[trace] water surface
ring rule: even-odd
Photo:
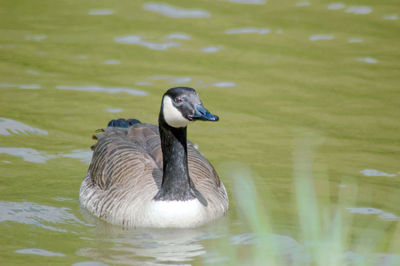
[[[339,207],[348,227],[348,241],[343,248],[343,264],[368,261],[375,264],[383,260],[396,262],[399,258],[400,176],[400,100],[399,5],[397,1],[368,1],[364,2],[227,0],[223,1],[91,1],[79,2],[42,0],[38,2],[5,0],[1,2],[0,55],[0,243],[0,265],[49,264],[74,265],[213,264],[258,264],[255,248],[266,238],[275,243],[286,264],[307,265],[317,258],[310,256],[309,249],[318,245],[303,236],[300,204],[295,192],[296,161],[295,150],[300,144],[312,150],[307,176],[311,178],[321,212],[320,222],[323,226],[334,220],[323,215]],[[171,86],[191,86],[196,88],[206,107],[221,117],[218,123],[195,123],[188,130],[189,137],[215,166],[228,190],[231,204],[229,214],[215,223],[189,230],[120,229],[93,218],[80,208],[78,200],[79,188],[91,158],[92,133],[117,117],[136,118],[144,122],[156,123],[162,94]],[[262,212],[268,218],[270,226],[255,227],[238,208],[246,201],[251,212],[251,194],[238,202],[234,184],[245,177],[232,174],[239,164],[249,168],[258,196],[259,208],[253,217]],[[365,254],[356,248],[358,243],[372,243]],[[309,137],[318,144],[307,145]]]

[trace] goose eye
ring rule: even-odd
[[[176,97],[174,100],[176,104],[177,102],[177,104],[182,102],[183,101],[181,97]]]

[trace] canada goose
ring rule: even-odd
[[[99,141],[91,147],[94,151],[91,163],[80,189],[80,203],[92,214],[111,223],[131,227],[178,227],[185,228],[199,226],[222,216],[228,210],[228,197],[224,186],[213,167],[203,155],[195,149],[192,143],[187,141],[187,125],[194,120],[213,121],[218,121],[218,116],[211,114],[203,105],[194,89],[186,87],[176,87],[168,90],[163,96],[158,120],[159,124],[158,128],[154,125],[142,123],[135,119],[122,119],[110,121],[103,134],[97,134],[93,137]]]

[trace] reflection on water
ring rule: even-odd
[[[265,4],[265,1],[263,0],[228,0],[233,3],[248,4],[261,5]]]
[[[123,112],[123,108],[107,108],[106,111],[110,113],[118,113]]]
[[[179,77],[177,78],[172,79],[168,82],[171,84],[184,84],[188,83],[192,81],[192,78],[190,77]]]
[[[264,243],[273,243],[275,249],[277,253],[281,256],[285,258],[285,261],[297,262],[297,263],[310,261],[310,256],[307,252],[305,247],[294,239],[288,236],[275,234],[270,234],[256,235],[253,233],[245,233],[230,237],[230,243],[233,245],[237,245],[241,246],[246,245],[252,245]],[[273,250],[269,249],[273,247],[263,246],[265,254],[272,254]]]
[[[206,251],[204,247],[199,240],[217,237],[214,235],[210,235],[206,230],[196,229],[191,230],[173,229],[145,229],[125,230],[106,224],[102,225],[98,223],[96,226],[98,237],[93,239],[84,239],[92,242],[103,243],[101,247],[88,247],[82,248],[77,251],[77,255],[88,257],[106,262],[111,264],[144,265],[157,263],[179,264],[192,261],[196,257],[204,255]]]
[[[104,64],[111,65],[116,65],[120,64],[120,61],[119,60],[115,60],[111,59],[112,60],[108,60],[104,61]]]
[[[24,89],[40,89],[42,88],[41,85],[35,84],[31,84],[27,85],[19,85],[19,88]]]
[[[176,39],[185,40],[189,40],[192,38],[189,35],[181,33],[172,33],[167,36],[169,40],[170,39]]]
[[[398,16],[394,14],[390,15],[387,15],[383,17],[383,19],[388,20],[397,20],[398,18]]]
[[[359,38],[352,38],[347,41],[350,43],[359,43],[363,42],[363,39]]]
[[[101,243],[100,247],[88,247],[82,248],[77,251],[78,255],[113,264],[140,265],[180,265],[190,263],[199,255],[204,263],[214,265],[220,263],[235,263],[231,258],[219,253],[218,250],[210,250],[206,251],[202,243],[203,240],[212,239],[217,240],[224,237],[208,233],[206,229],[188,230],[177,230],[137,229],[134,231],[126,231],[116,228],[108,228],[97,225],[96,229],[102,228],[104,232],[98,232],[98,237],[86,240],[95,243]],[[235,235],[229,237],[230,244],[240,249],[249,246],[259,245],[262,250],[257,251],[267,255],[276,252],[284,259],[280,262],[287,262],[283,265],[309,265],[313,263],[315,258],[310,254],[310,250],[317,244],[309,241],[301,243],[289,236],[276,234],[267,234],[257,235],[253,233],[244,233]],[[352,251],[343,251],[341,261],[346,265],[354,265],[351,263],[369,263],[372,265],[383,265],[379,262],[385,261],[394,263],[400,261],[400,256],[396,254],[380,253],[363,254]],[[262,243],[273,243],[273,246],[266,246]]]
[[[32,75],[40,75],[40,72],[33,70],[29,70],[31,69],[25,71],[25,72]]]
[[[370,57],[359,57],[361,58],[357,58],[357,60],[363,62],[371,64],[374,64],[378,62],[378,60]]]
[[[370,255],[360,254],[352,251],[348,251],[344,253],[344,258],[343,258],[345,266],[346,265],[398,265],[398,264],[400,260],[400,256],[396,254],[390,254],[378,253],[368,254]]]
[[[35,163],[46,163],[47,160],[56,157],[53,155],[49,155],[44,152],[40,152],[34,149],[30,148],[26,148],[8,147],[0,147],[0,154],[4,153],[12,156],[21,157],[25,160],[24,161]]]
[[[41,41],[47,38],[47,35],[43,34],[39,34],[41,35],[28,35],[24,38],[27,40],[37,41]]]
[[[342,3],[332,3],[328,5],[327,8],[333,10],[342,9],[346,6]]]
[[[359,172],[366,176],[379,176],[392,177],[396,176],[395,174],[391,174],[380,171],[373,169],[365,169]]]
[[[319,34],[317,35],[313,35],[309,37],[310,42],[311,41],[322,40],[332,40],[334,38],[333,35]]]
[[[221,82],[217,82],[212,84],[211,86],[218,87],[235,87],[236,85],[236,83],[235,82],[223,81]]]
[[[52,155],[42,151],[38,151],[32,148],[7,147],[0,147],[0,154],[7,154],[12,156],[21,157],[25,160],[24,161],[35,163],[46,163],[48,159],[53,159],[58,157],[62,157],[78,159],[82,162],[89,164],[91,160],[92,155],[92,151],[88,150],[74,150],[70,153],[63,153],[55,155]]]
[[[96,10],[91,10],[87,13],[90,15],[110,15],[114,13],[114,11],[109,9],[100,9]]]
[[[169,17],[176,18],[208,18],[211,16],[210,13],[204,10],[198,9],[186,9],[172,6],[167,4],[155,3],[148,3],[144,5],[144,9],[150,11],[156,12]]]
[[[62,154],[59,156],[70,158],[78,159],[82,162],[87,163],[85,164],[90,164],[93,152],[90,150],[82,150],[76,149],[78,150],[74,150],[70,153],[66,154]]]
[[[127,35],[129,36],[117,37],[114,40],[119,43],[126,44],[134,44],[144,46],[150,49],[157,50],[167,50],[168,48],[181,46],[180,45],[180,43],[173,42],[161,43],[156,43],[142,40],[142,36],[132,35]]]
[[[298,2],[297,1],[296,6],[300,7],[304,6],[308,6],[312,4],[308,1],[301,1],[303,2]]]
[[[357,214],[372,215],[378,215],[379,218],[383,220],[392,221],[400,221],[400,217],[392,213],[386,212],[385,212],[382,210],[374,208],[368,207],[347,207],[349,208],[345,208],[351,213]]]
[[[6,83],[2,83],[1,82],[0,87],[8,88],[12,88],[29,89],[40,89],[42,88],[41,85],[37,84],[19,84],[21,85]],[[30,74],[32,74],[31,72]]]
[[[15,251],[16,253],[30,255],[36,255],[48,257],[52,257],[54,256],[59,257],[63,257],[66,255],[62,253],[52,252],[47,250],[35,248],[27,248],[25,249],[20,249]]]
[[[76,55],[75,58],[79,60],[87,60],[88,58],[88,56],[86,55]]]
[[[315,259],[310,251],[316,245],[322,245],[325,243],[318,243],[318,244],[308,241],[301,243],[288,236],[275,234],[270,234],[256,235],[252,233],[245,233],[233,236],[230,239],[231,244],[240,246],[249,245],[260,245],[265,254],[272,254],[276,252],[284,259],[279,262],[286,262],[282,265],[314,265]],[[400,255],[396,254],[380,253],[376,253],[366,254],[343,250],[342,257],[340,260],[344,263],[340,265],[355,265],[352,263],[360,263],[356,265],[397,265],[392,263],[400,262]],[[273,247],[268,247],[264,245],[266,243],[273,243]],[[391,262],[388,264],[381,264],[382,261]],[[330,258],[326,258],[327,263]]]
[[[270,33],[270,29],[266,28],[240,28],[236,29],[228,29],[226,32],[226,34],[251,34],[256,33],[262,35],[262,34],[266,34]]]
[[[81,261],[83,262],[78,262],[71,265],[74,266],[106,266],[109,264],[102,263],[104,262],[96,261]]]
[[[168,80],[168,83],[171,84],[179,84],[181,85],[186,84],[192,81],[194,79],[191,77],[184,76],[180,77],[164,76],[154,76],[149,79],[154,80]]]
[[[368,14],[372,12],[372,8],[367,6],[351,6],[345,10],[345,12],[355,14],[357,15],[362,14]]]
[[[0,222],[13,222],[26,224],[38,226],[42,228],[47,229],[52,231],[67,232],[67,230],[61,227],[64,224],[85,224],[71,213],[69,208],[59,208],[50,206],[42,205],[32,202],[12,202],[0,201]],[[51,225],[47,225],[50,223]]]
[[[207,46],[209,47],[205,47],[201,49],[202,52],[207,53],[214,53],[219,51],[224,48],[221,46]]]
[[[137,80],[136,85],[145,86],[149,86],[153,84],[150,82],[142,81],[138,81]]]
[[[55,87],[58,89],[67,90],[85,91],[90,92],[104,92],[112,94],[119,93],[127,93],[131,95],[138,96],[147,96],[148,94],[147,92],[135,89],[127,88],[108,88],[97,86],[84,86],[80,87],[76,86],[66,86],[60,85]]]
[[[193,79],[190,77],[176,77],[160,75],[161,76],[153,76],[149,79],[154,80],[168,80],[170,84],[177,84],[182,83],[189,82]]]
[[[52,198],[56,201],[70,201],[75,200],[71,198],[57,197]]]
[[[23,123],[14,120],[1,117],[0,118],[0,135],[12,136],[10,135],[15,134],[16,134],[20,135],[21,133],[26,135],[31,134],[48,135],[48,132],[45,130],[34,128]]]
[[[195,80],[191,77],[183,76],[179,77],[175,77],[166,75],[156,75],[158,76],[153,76],[148,79],[153,80],[167,80],[169,84],[175,85],[181,85],[196,82],[196,86],[199,87],[210,87],[208,86],[224,88],[225,87],[235,87],[236,83],[235,82],[227,81],[223,81],[215,82],[210,84],[206,84],[201,80]],[[150,84],[146,84],[146,82],[141,82],[141,84],[147,85],[151,85],[151,82]]]

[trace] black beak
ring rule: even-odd
[[[191,116],[189,117],[193,120],[212,121],[218,121],[219,119],[219,117],[210,113],[202,104],[195,104],[194,107],[194,114]]]

